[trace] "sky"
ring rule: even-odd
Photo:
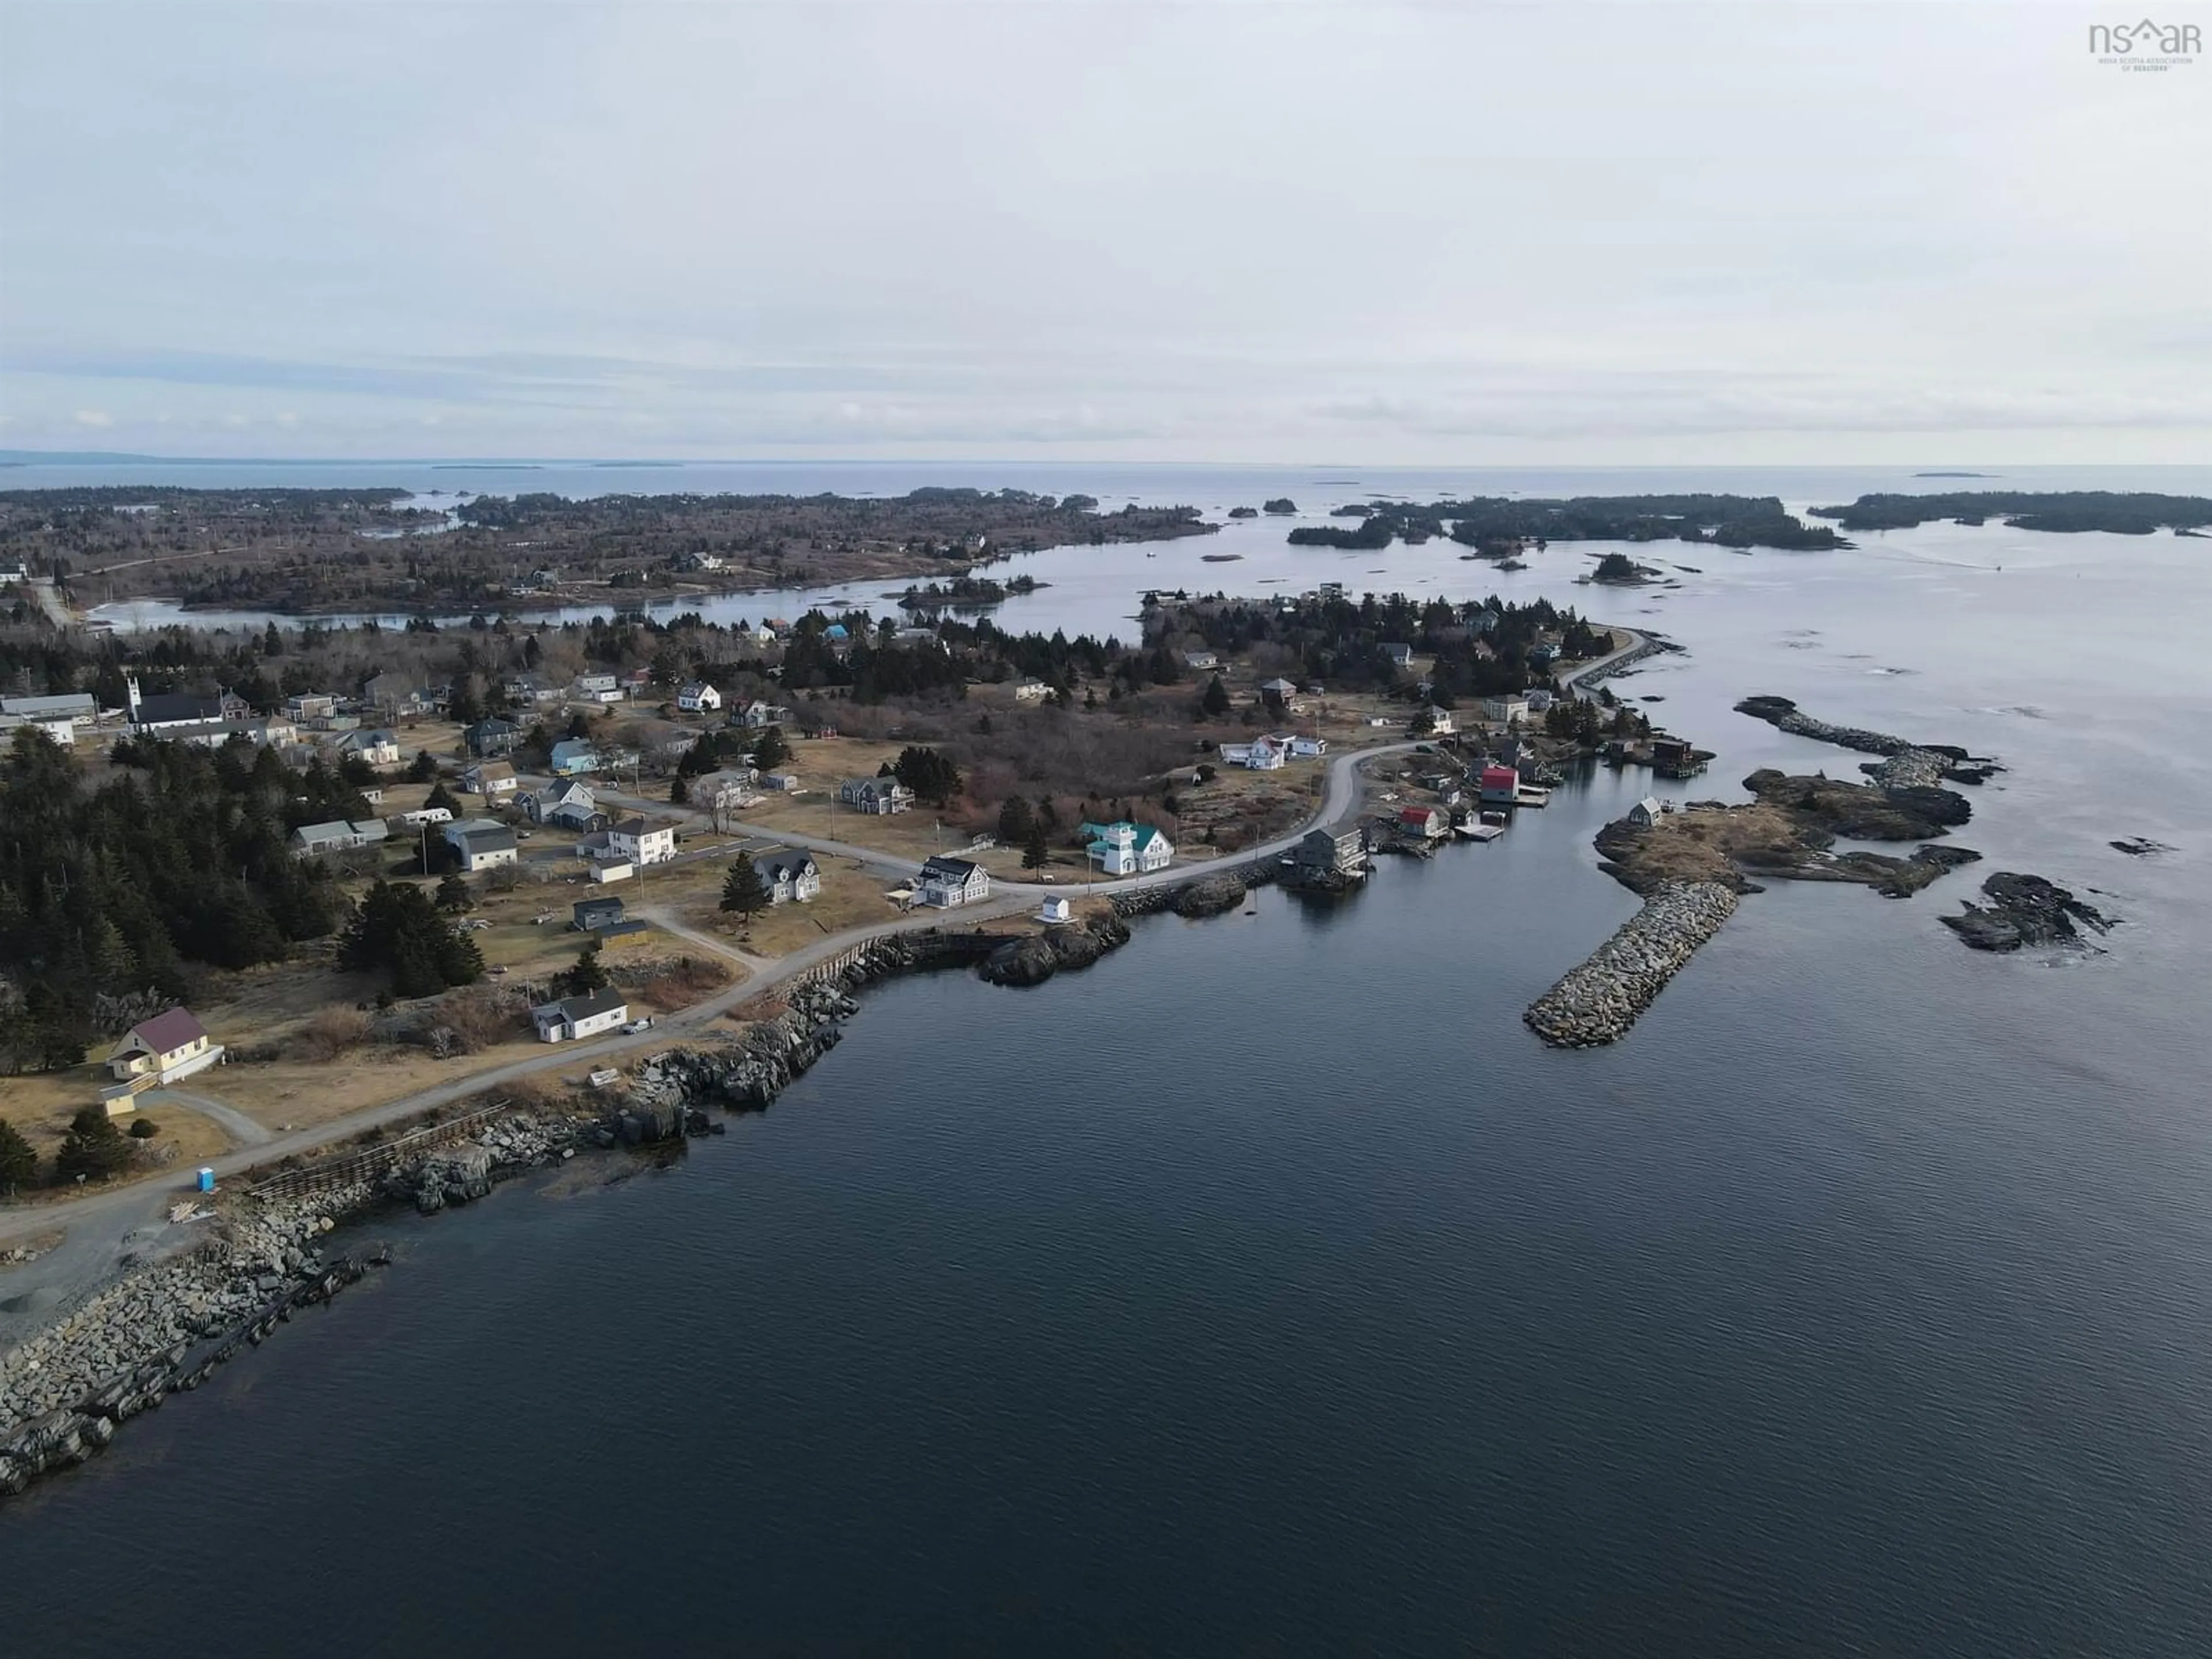
[[[0,0],[0,447],[247,457],[957,458],[1480,465],[2203,463],[2212,441],[2212,52],[2153,73],[2099,60],[2089,27],[2150,17],[2212,37],[2212,6],[2009,3],[1492,5],[1315,0],[526,2]]]

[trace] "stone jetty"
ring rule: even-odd
[[[1747,696],[1735,705],[1735,711],[1766,721],[1784,732],[1884,758],[1861,768],[1885,788],[1930,787],[1945,780],[1978,785],[2003,769],[1994,761],[1972,757],[1966,750],[1952,745],[1917,744],[1902,738],[1859,728],[1834,726],[1804,714],[1790,698],[1764,695]]]
[[[1716,933],[1736,908],[1736,893],[1717,882],[1672,883],[1650,892],[1640,910],[1585,961],[1567,974],[1527,1009],[1523,1019],[1544,1042],[1556,1047],[1589,1047],[1613,1042],[1621,1038],[1697,949]]]

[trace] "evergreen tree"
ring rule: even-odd
[[[1049,862],[1051,853],[1046,830],[1042,821],[1033,821],[1025,841],[1023,859],[1023,868],[1031,870],[1041,869]]]
[[[1032,808],[1026,799],[1017,794],[1008,796],[1002,805],[999,814],[997,836],[1002,845],[1012,846],[1025,842],[1036,820]]]
[[[729,869],[720,903],[720,910],[738,914],[748,933],[752,917],[770,904],[770,894],[750,855],[741,851]]]
[[[689,792],[686,780],[680,769],[672,780],[668,798],[672,804],[683,805],[688,804]]]
[[[776,769],[787,761],[789,756],[788,747],[779,726],[770,725],[760,732],[753,744],[754,764],[763,773]]]
[[[444,781],[439,781],[425,798],[423,805],[425,809],[443,808],[458,818],[462,816],[461,804],[447,788]]]
[[[80,1109],[72,1118],[70,1132],[55,1159],[57,1178],[66,1182],[81,1177],[105,1179],[122,1171],[131,1162],[132,1149],[101,1106],[88,1106]]]
[[[565,998],[586,995],[605,988],[610,981],[600,962],[599,942],[594,939],[584,946],[572,968],[556,975],[553,982],[556,995]]]
[[[472,908],[475,902],[471,887],[463,874],[457,871],[449,873],[441,879],[436,890],[435,903],[440,909],[449,914],[461,914]]]
[[[1230,696],[1219,675],[1216,674],[1210,680],[1202,696],[1200,706],[1205,714],[1211,718],[1218,719],[1226,714],[1231,708]]]
[[[437,778],[438,771],[436,761],[428,750],[420,750],[404,775],[409,781],[416,782],[429,782]]]
[[[19,1190],[34,1185],[38,1161],[34,1151],[12,1123],[0,1119],[0,1197],[11,1196]]]
[[[893,769],[897,779],[922,801],[942,806],[959,793],[963,785],[962,776],[952,763],[935,749],[925,746],[909,746],[902,750]]]

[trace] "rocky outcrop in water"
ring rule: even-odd
[[[2114,849],[2133,857],[2152,857],[2175,851],[2172,847],[2146,837],[2138,836],[2111,841],[2108,844]]]
[[[1863,768],[1882,787],[1928,787],[1943,780],[1978,785],[2002,768],[1991,760],[1972,757],[1963,748],[1942,744],[1918,744],[1901,738],[1858,728],[1832,726],[1802,713],[1790,699],[1773,696],[1753,696],[1739,701],[1735,711],[1765,721],[1785,732],[1885,758],[1881,763]]]
[[[1109,951],[1127,943],[1131,934],[1124,921],[1110,912],[1084,921],[1050,927],[1041,933],[1012,939],[998,946],[978,968],[979,976],[994,984],[1023,987],[1039,985],[1062,969],[1078,969],[1091,965]]]
[[[2013,951],[2022,948],[2084,944],[2076,924],[2102,934],[2116,923],[2065,889],[2034,875],[2001,872],[1993,874],[1984,882],[1983,891],[1990,902],[1985,907],[1967,902],[1963,915],[1941,918],[1971,948],[1995,951]]]
[[[1176,915],[1189,918],[1204,918],[1223,914],[1239,908],[1249,892],[1245,882],[1235,874],[1223,872],[1206,876],[1176,889],[1170,907]]]
[[[1733,890],[1717,883],[1671,884],[1650,893],[1641,909],[1592,955],[1563,977],[1525,1011],[1524,1021],[1546,1042],[1556,1047],[1586,1047],[1613,1042],[1624,1036],[1698,946],[1712,937],[1733,912],[1738,901]]]

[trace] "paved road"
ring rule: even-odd
[[[690,1009],[659,1018],[651,1032],[549,1047],[544,1053],[458,1076],[440,1085],[213,1159],[217,1179],[422,1112],[547,1070],[603,1065],[611,1057],[662,1048],[702,1030],[743,1001],[873,936],[946,925],[961,926],[1019,913],[1044,895],[1068,896],[1070,884],[996,882],[991,903],[957,912],[921,911],[900,921],[847,929],[755,969],[747,979]],[[100,1281],[126,1251],[180,1240],[185,1230],[166,1228],[166,1210],[181,1183],[155,1180],[97,1192],[63,1203],[0,1212],[0,1244],[67,1227],[66,1243],[37,1261],[0,1273],[0,1351],[27,1333],[31,1314],[10,1310],[7,1304],[44,1285],[70,1296]],[[1217,861],[1224,868],[1279,855],[1314,827],[1334,824],[1350,816],[1358,799],[1358,769],[1367,761],[1422,746],[1402,741],[1332,756],[1322,806],[1298,828],[1253,849]],[[737,830],[842,856],[905,877],[915,872],[911,862],[853,844],[740,824]],[[1208,866],[1188,866],[1090,886],[1092,892],[1126,892],[1185,881]],[[1584,674],[1641,646],[1644,637],[1622,629],[1633,643],[1580,671]],[[702,933],[681,927],[671,929],[724,955],[732,953]],[[617,796],[638,805],[669,811],[669,803]]]
[[[265,1146],[275,1139],[273,1133],[237,1108],[198,1094],[167,1088],[146,1091],[138,1097],[142,1101],[158,1101],[177,1103],[214,1121],[243,1145],[249,1146]]]

